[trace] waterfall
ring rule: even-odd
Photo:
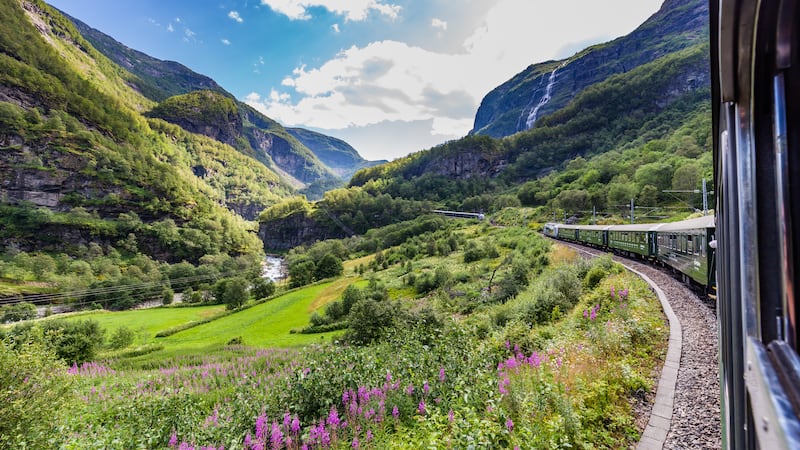
[[[551,100],[552,96],[552,90],[555,84],[557,71],[568,63],[566,61],[555,68],[550,75],[543,95],[539,100],[539,101],[529,112],[525,122],[525,130],[530,129],[534,124],[537,119],[539,110]],[[533,103],[533,97],[530,102]]]

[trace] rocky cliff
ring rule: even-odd
[[[500,137],[507,136],[531,128],[536,121],[564,107],[586,88],[617,74],[626,73],[635,68],[674,52],[708,40],[708,13],[707,2],[703,0],[666,0],[660,10],[630,34],[607,43],[588,48],[565,60],[546,62],[532,65],[486,95],[477,111],[472,133]],[[550,87],[549,100],[545,98]]]

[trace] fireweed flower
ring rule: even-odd
[[[272,426],[270,439],[272,450],[279,450],[283,443],[283,434],[277,422],[273,421]]]
[[[451,408],[448,413],[448,421],[451,423],[453,423],[454,419],[454,412]]]
[[[174,431],[169,440],[168,445],[170,448],[174,448],[177,444],[177,435]]]
[[[406,394],[411,395],[413,394],[414,390],[413,384],[409,384],[407,388],[406,389]]]
[[[514,426],[514,424],[511,418],[508,418],[506,422],[506,427],[510,433],[511,431],[512,433]]]
[[[439,371],[439,378],[440,382],[444,382],[446,378],[445,371],[444,367],[441,367]]]
[[[418,406],[418,411],[421,415],[425,415],[426,413],[426,406],[424,401],[420,401],[420,402]]]
[[[392,416],[394,419],[398,419],[399,415],[399,410],[397,406],[395,405],[392,410]]]
[[[300,429],[300,424],[299,419],[297,415],[295,415],[292,420],[290,430],[293,434],[295,434],[299,433]]]
[[[327,421],[328,424],[335,428],[335,427],[339,425],[340,421],[336,408],[332,407],[329,414]]]
[[[423,391],[425,394],[429,393],[430,388],[428,383],[426,380],[423,385]]]

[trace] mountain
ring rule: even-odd
[[[536,121],[565,107],[587,88],[617,74],[622,74],[669,54],[708,41],[708,13],[707,2],[695,0],[666,0],[658,11],[630,34],[607,43],[590,47],[564,60],[533,64],[487,94],[482,101],[475,118],[472,134],[483,134],[495,137],[503,137],[532,128]]]
[[[288,133],[290,134],[316,154],[318,158],[338,175],[344,179],[348,179],[358,170],[365,167],[370,167],[381,164],[386,163],[386,160],[374,161],[368,161],[362,158],[360,154],[349,144],[343,140],[312,131],[301,128],[287,128]]]
[[[353,176],[349,186],[368,188],[372,192],[408,199],[435,201],[445,207],[472,210],[493,208],[498,204],[523,204],[554,207],[552,201],[565,189],[585,190],[591,184],[598,207],[613,203],[620,196],[607,194],[607,188],[596,183],[609,184],[616,176],[624,194],[636,197],[640,190],[670,189],[671,177],[684,166],[695,164],[682,172],[702,173],[706,171],[706,159],[692,160],[708,148],[709,124],[710,80],[707,8],[703,0],[667,0],[656,14],[630,35],[605,44],[590,47],[569,60],[532,65],[526,73],[546,86],[555,70],[549,101],[536,110],[537,118],[532,128],[514,133],[515,124],[530,101],[531,92],[513,95],[527,86],[520,75],[498,87],[485,99],[476,119],[480,132],[376,167],[362,169]],[[636,159],[622,170],[605,166],[580,186],[572,184],[581,171],[571,171],[569,177],[558,176],[571,160],[584,160],[611,152],[624,152],[633,148],[648,156]],[[645,175],[635,179],[639,166],[658,163],[653,158],[669,159],[660,166],[663,180],[651,183]],[[532,186],[542,191],[516,196],[523,184],[549,175],[548,183]],[[681,158],[669,158],[668,153],[642,150],[646,148],[669,149]],[[602,78],[576,92],[578,87],[595,78]],[[483,121],[491,110],[497,120]],[[611,68],[620,73],[599,76]],[[495,134],[515,133],[501,138],[490,137]],[[518,98],[517,107],[507,104]],[[511,128],[503,128],[505,122],[511,122]],[[666,33],[662,40],[656,35]]]
[[[297,188],[301,188],[315,182],[333,181],[343,183],[314,153],[296,139],[279,124],[245,104],[217,91],[204,90],[191,92],[167,98],[147,113],[147,116],[159,118],[180,126],[189,132],[202,134],[229,145],[261,162],[266,166],[281,174]]]
[[[90,244],[132,253],[140,252],[166,261],[197,261],[206,254],[226,253],[233,254],[262,252],[262,244],[242,217],[252,219],[263,209],[293,194],[295,190],[270,169],[229,146],[155,118],[146,118],[140,113],[155,107],[155,103],[130,86],[136,77],[107,58],[85,40],[70,21],[41,1],[0,0],[0,131],[0,248],[30,251],[51,251],[78,254]]]
[[[228,144],[255,158],[282,175],[296,188],[305,188],[310,197],[319,198],[322,192],[322,187],[340,187],[357,169],[370,166],[350,145],[341,140],[299,128],[289,131],[278,123],[236,99],[210,78],[195,72],[176,62],[160,60],[130,48],[80,21],[65,14],[73,22],[84,38],[102,53],[132,74],[128,84],[143,95],[161,104],[149,114],[176,124],[191,132],[203,134]],[[229,117],[217,116],[214,109],[221,107],[231,108]],[[189,94],[195,91],[207,91],[202,94]],[[219,121],[231,119],[230,125]],[[208,104],[198,100],[209,100]]]
[[[126,70],[135,76],[128,84],[143,95],[154,101],[161,101],[169,97],[197,90],[212,90],[225,93],[224,89],[211,78],[197,73],[177,62],[159,60],[139,51],[130,48],[79,20],[59,11],[63,15],[72,21],[79,32],[93,47]]]

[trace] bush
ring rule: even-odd
[[[86,320],[71,322],[60,320],[49,320],[40,325],[49,344],[54,350],[57,356],[69,364],[78,364],[93,360],[97,350],[104,341],[104,331],[95,320]]]
[[[54,352],[41,343],[43,339],[40,332],[38,342],[27,342],[14,349],[5,342],[0,342],[0,387],[0,448],[58,448],[58,437],[61,433],[56,428],[58,422],[52,419],[59,415],[61,408],[70,401],[73,377],[68,376],[65,367],[58,361]]]
[[[22,301],[16,304],[5,306],[0,309],[0,323],[7,323],[33,319],[36,318],[37,312],[36,308],[32,303]]]
[[[343,265],[341,260],[332,254],[328,253],[321,258],[316,264],[314,272],[314,278],[317,280],[338,276],[343,273]]]
[[[165,288],[162,292],[162,304],[165,305],[169,305],[173,302],[174,296],[175,294],[173,290],[168,288]]]
[[[130,346],[133,342],[135,335],[134,331],[125,326],[122,326],[116,330],[112,335],[109,340],[109,347],[113,349],[122,349]]]
[[[249,284],[247,280],[242,277],[231,278],[220,280],[214,285],[214,296],[218,302],[225,304],[227,309],[231,310],[239,308],[248,300],[249,296],[248,292]]]
[[[261,277],[254,279],[251,289],[252,296],[256,299],[261,299],[269,297],[275,293],[275,286],[272,280],[268,280]]]
[[[372,299],[368,298],[353,305],[348,320],[349,329],[345,336],[347,340],[355,344],[366,345],[380,339],[384,334],[387,329],[393,325],[395,313],[393,305],[385,302],[378,302]]]
[[[586,274],[583,280],[584,287],[588,290],[592,290],[606,277],[607,273],[604,268],[598,265],[594,265]]]

